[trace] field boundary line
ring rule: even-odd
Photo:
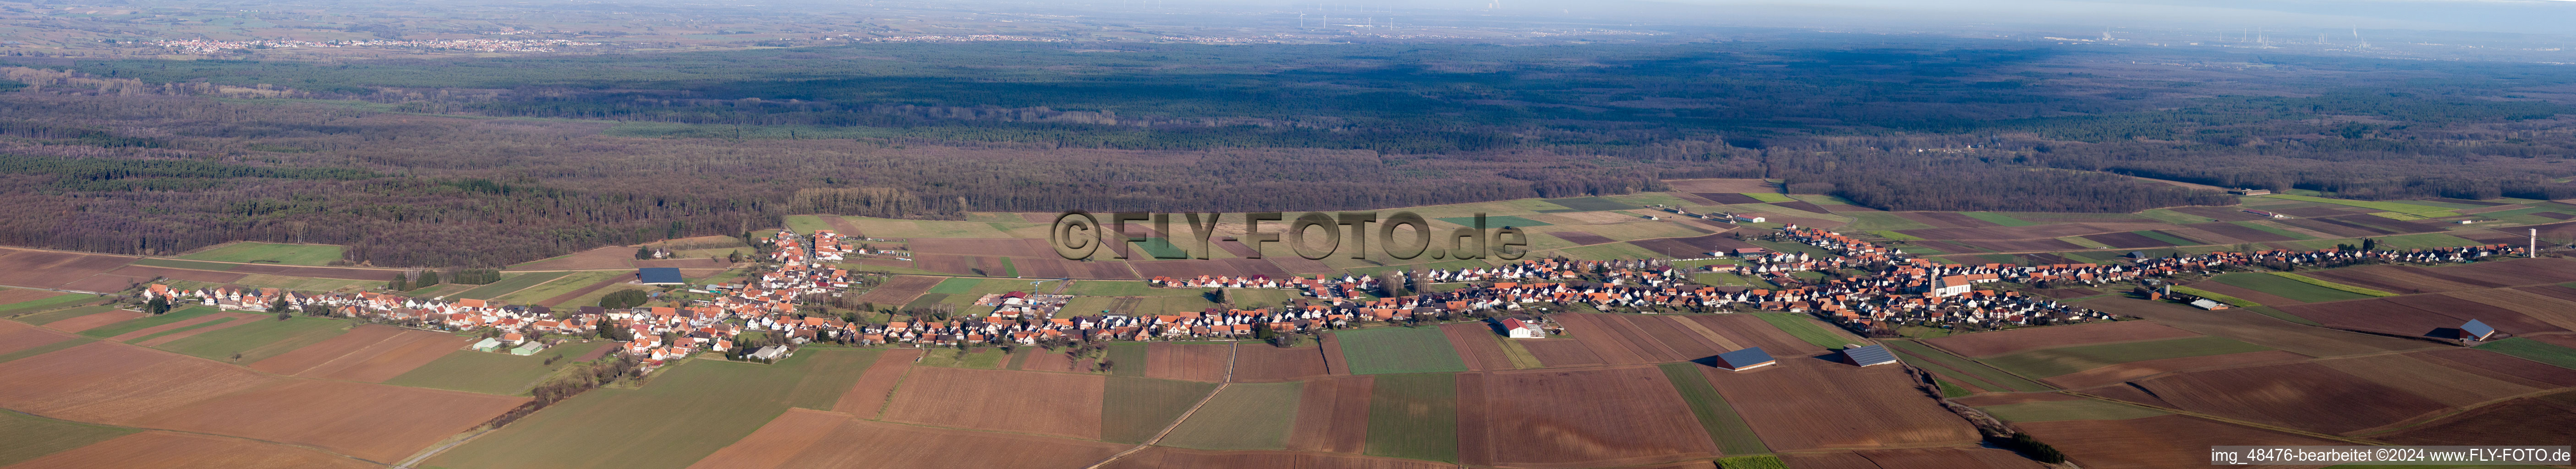
[[[1232,383],[1221,383],[1200,400],[1151,438],[1137,445],[1090,466],[1084,469],[1099,469],[1123,457],[1153,446],[1188,419]]]

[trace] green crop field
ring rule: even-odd
[[[1730,456],[1721,458],[1715,461],[1717,469],[1791,469],[1784,461],[1773,455],[1753,455],[1749,456]]]
[[[2576,349],[2565,347],[2521,337],[2514,337],[2478,345],[2473,348],[2487,350],[2564,368],[2576,369]]]
[[[426,461],[424,467],[447,468],[521,467],[643,469],[680,469],[750,434],[801,400],[811,400],[804,390],[830,387],[828,383],[805,384],[818,379],[840,380],[834,376],[855,373],[849,362],[867,363],[850,351],[808,348],[774,365],[767,365],[699,359],[681,362],[656,374],[647,384],[637,389],[602,388],[576,396]]]
[[[1106,346],[1104,359],[1113,364],[1111,371],[1114,376],[1143,376],[1148,360],[1149,347],[1145,344],[1133,342],[1113,342]]]
[[[148,316],[101,326],[78,332],[82,335],[101,338],[110,337],[139,330],[178,322],[221,312],[217,308],[201,306],[188,306],[179,308],[157,316]]]
[[[0,305],[0,316],[13,315],[66,307],[86,302],[100,300],[97,296],[74,294],[64,294],[56,296],[5,305]],[[18,317],[16,320],[30,324],[43,325],[51,322],[96,312],[105,311],[113,308],[101,306],[94,310],[76,314],[68,313],[66,309]]]
[[[1378,375],[1371,392],[1365,454],[1371,455],[1448,462],[1458,462],[1456,377],[1449,373]]]
[[[786,403],[791,406],[810,409],[832,411],[840,397],[849,392],[868,368],[875,364],[881,350],[848,350],[816,348],[798,350],[797,355],[807,361],[796,365],[801,367],[803,377],[788,391]],[[580,355],[567,353],[567,360]]]
[[[2000,225],[2005,226],[2034,226],[2039,224],[2015,218],[2005,214],[1990,212],[1958,212],[1962,215]]]
[[[2193,295],[2227,304],[2227,305],[2240,307],[2261,305],[2252,301],[2186,286],[2175,285],[2171,287],[2171,291],[2176,293]]]
[[[255,263],[273,263],[297,265],[322,266],[344,258],[345,248],[337,245],[314,245],[242,242],[178,257],[182,259]]]
[[[2310,326],[2323,326],[2323,324],[2309,319],[2303,318],[2280,311],[2269,306],[2255,305],[2241,307],[2241,309],[2254,312],[2277,319]]]
[[[631,272],[620,271],[591,271],[570,273],[521,290],[492,299],[512,304],[533,304],[575,291],[599,282],[629,274]]]
[[[2135,234],[2159,241],[2181,246],[2206,244],[2198,241],[2183,238],[2152,230],[2133,231],[2131,234]]]
[[[118,309],[107,305],[88,305],[59,309],[25,316],[16,319],[31,324],[42,325],[68,319],[113,311]]]
[[[164,336],[181,333],[202,328],[218,326],[238,319],[231,317],[221,317],[190,325],[166,330],[127,340],[124,343],[137,344]]]
[[[234,264],[215,262],[205,262],[160,258],[143,258],[130,263],[134,265],[179,268],[189,269],[225,271],[238,267],[238,264]]]
[[[568,343],[528,356],[460,349],[452,351],[436,360],[386,381],[385,384],[505,395],[517,395],[523,393],[548,374],[596,348],[617,345],[604,341]],[[552,365],[544,364],[545,359],[561,354],[565,358]]]
[[[2230,223],[2267,232],[2278,235],[2292,238],[2298,240],[2309,240],[2316,238],[2312,236],[2298,233],[2266,224],[2256,221],[2236,221]]]
[[[1204,290],[1184,288],[1154,288],[1142,281],[1100,280],[1076,280],[1062,293],[1067,295],[1116,297],[1121,296],[1160,296],[1197,297],[1207,294]],[[1004,280],[1025,290],[1029,285],[1026,281],[1012,280]],[[1054,289],[1053,283],[1049,282],[1046,290],[1050,291]]]
[[[1111,376],[1106,381],[1102,405],[1101,440],[1132,444],[1142,443],[1173,423],[1192,406],[1215,390],[1218,384],[1124,376]],[[1142,361],[1126,366],[1143,367]]]
[[[1432,327],[1409,328],[1399,327],[1377,328],[1334,332],[1344,355],[1350,361],[1350,369],[1353,374],[1415,373],[1467,371],[1466,367],[1443,333]]]
[[[784,223],[798,234],[809,235],[818,230],[829,230],[834,228],[829,223],[824,221],[817,215],[790,215],[784,217]],[[870,234],[874,236],[887,236],[884,234]]]
[[[1553,224],[1516,216],[1502,215],[1504,216],[1488,215],[1486,219],[1486,227],[1490,229],[1508,226],[1522,228],[1544,226],[1549,226]],[[1454,217],[1436,218],[1438,220],[1463,226],[1474,226],[1474,217]]]
[[[2168,209],[2151,209],[2139,213],[2139,215],[2159,221],[2180,224],[2202,223],[2216,221],[2215,219],[2173,211]]]
[[[2116,364],[2148,360],[2252,352],[2273,349],[2224,337],[2203,336],[2187,338],[2051,348],[1977,359],[1978,361],[2024,376],[2047,378]]]
[[[1545,202],[1566,207],[1575,211],[1601,211],[1630,209],[1638,207],[1599,197],[1579,197],[1581,198],[1543,199]]]
[[[1751,313],[1765,321],[1799,339],[1827,349],[1839,349],[1848,344],[1861,343],[1865,345],[1865,341],[1850,338],[1826,329],[1827,325],[1800,313]]]
[[[1705,366],[1694,363],[1660,363],[1660,368],[1683,398],[1698,421],[1725,455],[1747,455],[1769,453],[1769,450],[1759,437],[1707,380],[1701,370]]]
[[[58,452],[137,432],[138,429],[91,424],[40,417],[12,411],[0,411],[0,466],[10,465]]]
[[[86,337],[71,337],[35,347],[8,353],[0,354],[0,363],[43,354],[93,342],[97,339]]]
[[[1227,386],[1161,441],[1158,445],[1207,450],[1279,450],[1285,448],[1285,442],[1294,422],[1301,394],[1302,382],[1280,383],[1236,383]]]
[[[2418,205],[2418,203],[2431,204],[2427,202],[2363,201],[2287,194],[2272,194],[2264,197],[2351,206],[2392,212],[2413,214],[2431,212],[2438,212],[2452,210],[2457,207],[2444,207],[2428,205]]]
[[[1908,362],[1953,380],[1972,384],[1989,390],[2000,391],[2033,392],[2054,389],[2050,386],[2004,372],[1991,366],[1961,357],[1909,340],[1889,340],[1881,342]]]
[[[530,273],[510,275],[495,282],[483,285],[455,294],[456,298],[473,299],[490,299],[498,297],[566,276],[570,272],[536,272]]]
[[[2473,246],[2484,244],[2480,242],[2442,233],[2421,233],[2414,234],[2378,237],[2373,238],[2378,249],[2410,249]]]
[[[2306,282],[2284,275],[2249,272],[2221,274],[2212,279],[2224,284],[2245,288],[2302,302],[2320,302],[2369,298],[2375,296],[2332,288]],[[2246,303],[2229,302],[2234,305]]]
[[[2122,420],[2170,414],[2170,412],[2139,406],[2093,399],[2032,402],[1985,407],[1979,408],[1993,417],[2010,422],[2036,422],[2078,420]]]
[[[924,354],[916,365],[979,369],[997,369],[1009,357],[998,349],[987,349],[980,351],[968,352],[952,349],[931,350]],[[1135,363],[1137,372],[1141,373],[1144,361],[1140,359]],[[1142,346],[1132,348],[1142,349]]]
[[[220,361],[248,364],[331,338],[346,332],[356,324],[349,321],[298,316],[286,321],[266,319],[212,331],[162,344],[156,348]],[[236,362],[230,356],[240,353],[241,359]]]

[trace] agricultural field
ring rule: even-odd
[[[1822,449],[1849,449],[1966,444],[1978,440],[1977,434],[1965,421],[1931,403],[1932,398],[1913,388],[1901,368],[1883,366],[1862,368],[1822,360],[1792,359],[1744,373],[1704,367],[1703,374],[1760,436],[1767,447],[1775,451]],[[1837,399],[1814,399],[1815,392],[1828,389],[1843,395]]]
[[[549,278],[538,278],[538,282],[514,291],[494,297],[485,298],[516,305],[541,305],[548,301],[564,295],[570,294],[612,279],[616,279],[632,275],[632,272],[620,271],[590,271],[565,273]],[[533,273],[502,280],[506,282],[538,274]],[[458,297],[471,298],[473,292],[469,292]]]
[[[570,364],[571,360],[598,348],[616,346],[612,343],[595,341],[568,343],[528,356],[476,351],[462,348],[464,344],[459,344],[434,360],[385,380],[386,384],[502,395],[520,395],[554,370]],[[545,363],[547,359],[559,355],[565,358],[550,365]]]
[[[2072,420],[2120,420],[2167,415],[2171,412],[2129,404],[2093,399],[2059,400],[2031,402],[1979,407],[1979,409],[1994,417],[2010,422],[2038,422]]]
[[[790,409],[807,379],[834,379],[824,375],[858,373],[847,365],[874,363],[873,355],[811,348],[772,366],[702,359],[682,362],[655,374],[646,385],[634,389],[607,388],[588,391],[425,461],[420,467],[443,468],[531,467],[636,469],[643,468],[682,468],[747,437]]]
[[[229,326],[161,344],[153,347],[180,353],[224,362],[245,364],[253,363],[337,336],[349,330],[355,323],[339,320],[298,316],[282,321],[272,319],[249,321],[239,325]]]
[[[1448,337],[1437,327],[1406,328],[1402,327],[1377,328],[1332,332],[1338,340],[1343,355],[1349,359],[1352,374],[1388,374],[1468,371],[1466,365],[1451,346]]]
[[[1866,344],[1867,341],[1850,336],[1803,314],[1791,313],[1757,313],[1753,316],[1760,318],[1792,336],[1815,346],[1830,349],[1839,349],[1848,344]]]
[[[2314,279],[2302,276],[2294,277],[2289,274],[2239,272],[2220,275],[2212,278],[2217,282],[2276,296],[2298,302],[2306,303],[2361,299],[2387,295],[2374,295],[2351,291],[2360,287],[2335,288],[2319,284],[2323,280],[2307,281]]]
[[[1229,384],[1161,441],[1158,445],[1207,450],[1286,450],[1286,440],[1298,414],[1298,406],[1304,383],[1299,382],[1256,384]]]
[[[1759,436],[1702,375],[1702,365],[1691,363],[1665,363],[1657,366],[1679,394],[1701,427],[1716,444],[1722,455],[1743,455],[1768,453]]]
[[[507,274],[498,281],[476,287],[453,295],[454,298],[470,299],[492,299],[559,278],[569,274],[568,272],[535,272],[537,273]]]
[[[1459,462],[1458,377],[1449,373],[1376,375],[1367,403],[1366,454],[1372,455],[1446,462]]]
[[[2272,349],[2224,337],[2200,336],[2200,337],[2051,348],[1983,358],[1977,360],[2017,375],[2043,379],[2118,364],[2140,361],[2266,351]]]
[[[1120,443],[1145,443],[1157,433],[1171,425],[1193,406],[1216,390],[1218,384],[1120,376],[1111,376],[1104,381],[1096,429],[1099,440]]]
[[[47,418],[15,412],[0,412],[0,440],[7,443],[0,443],[0,467],[134,433],[138,429],[84,423]]]
[[[1102,421],[1104,375],[1025,372],[935,367],[915,367],[895,390],[882,417],[889,421],[950,427],[1052,435],[1084,439],[1101,439],[1104,425]],[[994,408],[1050,409],[1046,412],[990,412]]]
[[[1455,384],[1459,457],[1462,463],[1481,466],[1610,465],[1661,462],[1717,456],[1717,451],[1693,413],[1671,411],[1689,407],[1660,370],[1647,366],[1575,371],[1539,370],[1457,374]],[[1550,429],[1543,433],[1515,429]]]
[[[220,312],[217,308],[199,306],[191,306],[174,309],[162,315],[140,317],[135,319],[94,327],[79,331],[82,335],[101,338],[115,337],[167,325],[171,325]]]
[[[252,242],[240,242],[179,256],[180,259],[250,263],[272,263],[294,265],[323,266],[335,261],[344,260],[346,247],[336,245],[284,244]]]
[[[42,325],[77,316],[63,312],[63,308],[68,308],[88,302],[103,302],[99,297],[89,295],[62,294],[53,296],[0,305],[0,316],[11,315],[20,315],[11,319],[31,324]]]
[[[2576,349],[2521,337],[2513,337],[2477,345],[2477,349],[2491,351],[2564,368],[2576,369]]]

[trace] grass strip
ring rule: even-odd
[[[2487,350],[2564,368],[2576,369],[2576,349],[2569,348],[2521,337],[2514,337],[2478,345],[2472,348]]]
[[[2376,297],[2396,296],[2398,294],[2379,290],[2327,281],[2289,272],[2273,272],[2274,275],[2313,285],[2352,293]]]
[[[2055,388],[2024,378],[2020,377],[1991,366],[1956,356],[1913,341],[1901,340],[1890,340],[1882,342],[1891,347],[1962,372],[2013,391],[2022,392],[2048,391]]]
[[[1741,455],[1766,454],[1770,452],[1753,430],[1707,380],[1698,364],[1685,362],[1659,364],[1658,366],[1685,401],[1703,428],[1725,454]]]

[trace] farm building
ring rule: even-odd
[[[2496,331],[2491,327],[2478,320],[2473,319],[2459,327],[2462,340],[2470,340],[2483,341],[2488,339]]]
[[[1842,350],[1845,361],[1852,364],[1863,367],[1876,365],[1897,363],[1898,359],[1881,345],[1868,345],[1846,344],[1846,348]]]
[[[2250,209],[2244,209],[2243,212],[2274,219],[2281,219],[2290,218],[2286,215],[2269,211]]]
[[[486,338],[471,345],[472,350],[487,352],[494,352],[499,350],[503,345],[499,339],[493,338]]]
[[[1511,317],[1499,321],[1505,335],[1511,338],[1520,339],[1530,339],[1545,338],[1546,334],[1536,322],[1530,321],[1525,321],[1518,317]]]
[[[1735,371],[1743,371],[1764,366],[1776,364],[1777,360],[1758,347],[1754,347],[1718,354],[1718,366]]]
[[[784,345],[771,345],[762,348],[750,354],[750,357],[763,360],[776,360],[785,356],[788,350]]]
[[[2228,309],[2229,305],[2208,299],[2204,298],[2192,301],[2190,304],[2204,310],[2217,310]]]
[[[524,356],[533,355],[544,350],[546,348],[543,344],[533,341],[531,341],[510,350],[510,354]]]
[[[677,285],[685,283],[678,268],[664,267],[656,267],[652,268],[638,268],[639,283],[650,285]]]

